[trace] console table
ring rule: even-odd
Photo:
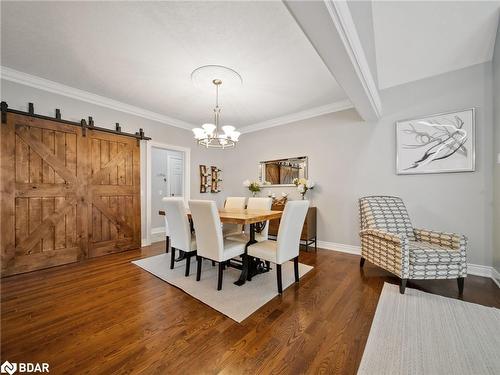
[[[301,235],[301,245],[304,245],[307,252],[309,250],[309,246],[313,244],[316,252],[317,250],[317,207],[309,207],[304,223]],[[278,233],[279,224],[281,219],[269,220],[269,226],[268,235],[272,238],[276,238]],[[283,211],[285,206],[273,204],[271,210],[276,211]]]

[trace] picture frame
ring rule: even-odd
[[[475,126],[476,108],[471,108],[462,110],[440,113],[409,119],[397,121],[395,125],[396,133],[396,173],[400,175],[469,172],[475,171]]]

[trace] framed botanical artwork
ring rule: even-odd
[[[475,170],[475,108],[460,111],[443,113],[396,122],[396,166],[397,174],[412,174],[458,172],[469,172]]]

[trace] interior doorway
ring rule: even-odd
[[[175,146],[150,142],[148,145],[147,155],[148,163],[147,177],[148,187],[146,203],[148,207],[147,212],[147,227],[146,231],[148,244],[159,241],[164,240],[165,236],[165,224],[164,217],[158,214],[159,210],[163,210],[164,207],[162,199],[166,197],[180,197],[184,198],[186,202],[189,198],[189,149]]]

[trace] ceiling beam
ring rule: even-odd
[[[348,7],[346,1],[334,1],[330,0],[318,1],[302,1],[284,0],[285,5],[298,24],[338,83],[343,89],[362,118],[366,121],[378,120],[382,114],[381,102],[377,88]]]

